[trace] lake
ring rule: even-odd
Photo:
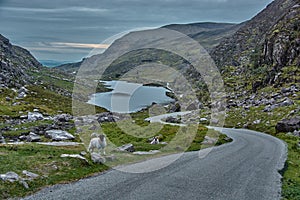
[[[174,100],[166,95],[166,93],[171,91],[163,87],[145,86],[141,84],[134,83],[130,83],[125,81],[104,81],[105,87],[112,89],[112,92],[99,93],[93,94],[88,102],[90,104],[105,108],[111,112],[124,113],[131,113],[139,111],[150,106],[154,103],[164,105],[174,101]]]

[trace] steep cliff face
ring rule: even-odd
[[[19,87],[22,85],[29,83],[33,78],[27,74],[28,71],[37,70],[42,66],[30,53],[30,52],[20,47],[12,45],[9,40],[0,34],[0,70],[1,68],[0,75],[0,85],[3,87]]]
[[[290,8],[286,14],[281,18],[279,22],[272,27],[271,31],[269,31],[267,36],[262,46],[261,55],[259,59],[257,64],[266,64],[270,66],[273,66],[276,71],[280,70],[283,66],[289,66],[293,65],[300,66],[300,60],[299,56],[300,50],[300,3]]]
[[[285,18],[294,18],[294,15],[289,15],[292,11],[290,10],[298,9],[297,6],[300,2],[297,0],[276,0],[269,5],[260,13],[250,20],[242,24],[241,28],[231,37],[228,38],[222,42],[212,51],[212,56],[218,66],[222,68],[225,66],[235,66],[246,65],[253,61],[254,58],[261,57],[259,55],[263,45],[267,42],[267,47],[275,43],[270,36],[274,27],[279,26],[284,23],[287,19]],[[271,49],[267,49],[266,55],[271,53]],[[282,29],[278,29],[279,32],[285,31]],[[287,27],[288,31],[292,27]],[[281,40],[284,41],[283,37]],[[275,45],[279,45],[278,43]]]

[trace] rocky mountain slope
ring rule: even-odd
[[[272,29],[284,20],[287,16],[291,9],[297,9],[296,6],[299,2],[296,0],[276,0],[270,4],[261,12],[250,20],[243,23],[240,29],[231,37],[221,42],[222,43],[212,51],[212,55],[215,61],[220,67],[225,66],[236,66],[246,64],[248,64],[251,58],[251,55],[256,53],[260,50],[260,46],[264,44],[269,35],[272,34]]]
[[[42,66],[27,50],[17,46],[12,45],[9,40],[0,34],[0,70],[1,68],[0,75],[0,81],[1,87],[10,87],[14,86],[19,87],[32,81],[33,81],[32,77],[28,75],[28,71],[39,70]]]

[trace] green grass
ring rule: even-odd
[[[23,170],[27,170],[40,175],[38,178],[32,181],[28,181],[29,189],[25,189],[21,184],[17,182],[12,184],[12,183],[1,182],[0,187],[0,199],[4,199],[23,196],[37,191],[43,187],[59,183],[64,183],[80,179],[102,171],[108,169],[108,167],[104,165],[98,165],[94,164],[90,161],[87,163],[84,161],[78,159],[66,158],[60,158],[60,154],[77,154],[86,149],[82,146],[74,147],[57,147],[45,146],[34,144],[28,144],[15,146],[10,145],[0,146],[0,173],[5,173],[9,171],[13,171],[21,175]]]
[[[299,200],[300,198],[300,147],[298,146],[298,142],[300,142],[300,139],[293,136],[289,136],[283,133],[276,136],[283,140],[288,144],[288,157],[286,163],[286,169],[284,172],[282,190],[283,188],[282,195],[283,199],[286,200]]]

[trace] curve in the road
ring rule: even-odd
[[[44,189],[36,194],[25,198],[27,200],[37,200],[41,199],[50,200],[54,200],[98,199],[109,200],[122,199],[126,200],[145,199],[174,199],[235,200],[271,200],[280,199],[281,187],[281,177],[278,171],[283,168],[286,157],[287,149],[285,143],[278,139],[269,135],[247,130],[229,129],[220,130],[235,140],[233,142],[214,148],[206,157],[199,159],[199,152],[193,152],[185,153],[177,160],[167,167],[150,173],[139,174],[127,173],[116,170],[111,170],[103,174],[91,178],[83,179],[74,183],[62,185],[57,185]],[[151,165],[157,165],[163,160],[172,159],[172,155],[145,161],[145,162],[124,166],[131,170],[138,169]]]

